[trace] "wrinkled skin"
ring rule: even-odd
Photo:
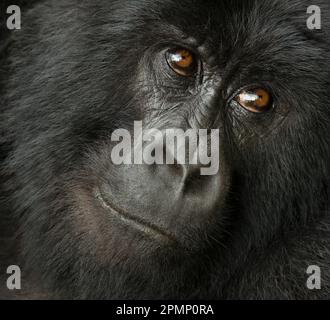
[[[18,295],[0,287],[0,297],[123,299],[141,298],[276,299],[330,298],[330,219],[329,215],[330,131],[330,14],[328,0],[318,1],[322,9],[322,30],[307,30],[306,25],[308,1],[223,0],[219,1],[105,1],[46,0],[30,2],[23,12],[22,30],[18,32],[1,31],[0,118],[1,177],[0,224],[1,276],[5,275],[6,265],[15,264],[21,266],[23,289]],[[173,127],[219,129],[220,170],[216,175],[201,177],[193,166],[116,166],[109,161],[112,144],[109,138],[116,127],[133,130],[133,120],[142,120],[148,126],[162,130]],[[233,103],[232,97],[240,89],[250,84],[267,85],[274,97],[274,108],[266,113],[254,114]],[[178,77],[163,59],[166,50],[176,47],[190,48],[199,58],[203,67],[196,78]],[[306,289],[308,265],[319,265],[322,270],[322,289],[314,291]],[[126,214],[127,220],[114,213],[114,207]]]

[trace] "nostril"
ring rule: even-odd
[[[183,178],[185,174],[184,166],[182,165],[181,165],[175,161],[175,163],[174,164],[170,164],[168,165],[169,169],[173,175],[179,176]]]
[[[211,180],[212,180],[210,176],[201,175],[199,169],[188,173],[185,180],[184,185],[184,189],[182,190],[186,193],[200,193],[208,189],[207,187]]]
[[[171,174],[172,175],[177,176],[183,178],[185,175],[185,170],[186,172],[184,165],[178,160],[177,155],[174,151],[165,144],[164,143],[163,150],[163,154],[164,162],[166,165]],[[181,159],[181,161],[183,160],[185,159]]]

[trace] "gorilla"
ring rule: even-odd
[[[22,30],[11,31],[1,24],[0,67],[0,259],[0,297],[12,299],[312,299],[330,299],[330,203],[329,199],[330,153],[330,6],[328,0],[319,0],[322,22],[321,30],[307,28],[309,0],[261,0],[103,0],[89,1],[67,0],[16,1],[22,11]],[[122,128],[132,132],[134,121],[142,121],[145,126],[162,130],[169,128],[219,130],[219,170],[215,175],[203,176],[198,172],[201,165],[114,165],[109,157],[114,144],[110,138],[114,130]],[[18,265],[22,273],[22,290],[10,291],[6,286],[8,265]],[[308,266],[317,266],[321,272],[321,289],[308,289]],[[7,12],[1,8],[2,22]],[[2,6],[12,4],[6,0]]]

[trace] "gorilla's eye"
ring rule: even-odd
[[[198,69],[198,62],[194,54],[190,51],[186,49],[180,48],[178,49],[173,49],[166,52],[166,58],[167,62],[171,68],[174,72],[181,76],[189,77],[193,76],[197,73]]]
[[[256,113],[261,113],[267,111],[271,109],[273,105],[273,99],[271,93],[267,90],[263,88],[253,88],[255,89],[250,89],[241,91],[235,98],[236,101],[244,108],[249,111]]]

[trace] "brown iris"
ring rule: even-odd
[[[244,108],[249,111],[256,113],[261,113],[271,109],[271,108],[273,104],[273,100],[271,95],[268,90],[267,90],[263,88],[253,88],[255,89],[250,89],[241,91],[235,98],[236,101]]]
[[[189,77],[194,75],[197,71],[198,65],[194,54],[188,50],[186,49],[175,49],[173,50],[169,50],[166,54],[166,58],[169,65],[175,73],[176,73],[181,76]]]

